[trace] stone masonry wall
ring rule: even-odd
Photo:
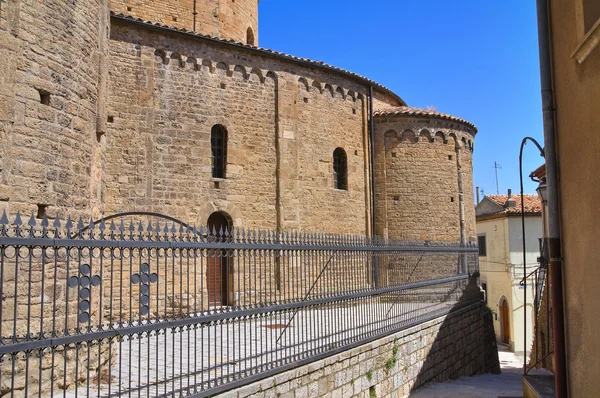
[[[2,21],[0,35],[0,50],[2,54],[0,97],[0,210],[6,209],[13,213],[20,211],[27,214],[37,211],[38,205],[45,206],[49,214],[68,209],[73,214],[89,214],[97,197],[93,188],[92,155],[98,145],[96,117],[99,98],[100,63],[105,54],[108,29],[107,0],[89,0],[72,3],[56,0],[41,2],[34,0],[14,0],[2,3]]]
[[[57,213],[89,216],[100,199],[97,188],[95,154],[101,143],[98,139],[99,126],[97,117],[102,101],[102,65],[108,49],[109,20],[108,15],[108,0],[85,0],[73,2],[58,0],[12,0],[1,2],[0,17],[0,177],[0,211],[6,210],[14,215],[18,211],[26,215],[46,212],[51,217]],[[69,309],[71,314],[76,314],[75,303],[67,297],[67,289],[61,284],[55,292],[49,288],[54,280],[65,276],[65,265],[61,261],[54,269],[36,260],[31,264],[13,262],[9,249],[3,256],[2,302],[3,312],[0,334],[3,338],[24,340],[30,331],[32,336],[41,329],[52,331],[51,316],[59,316]],[[16,397],[44,394],[52,384],[57,392],[98,376],[97,364],[107,364],[110,360],[105,350],[81,345],[77,359],[70,348],[55,351],[54,362],[48,354],[40,358],[38,352],[4,357],[0,365],[1,377],[0,395]],[[54,315],[44,303],[51,298],[60,304]],[[74,366],[91,371],[75,374]],[[73,317],[68,317],[70,328],[76,321]],[[88,363],[88,352],[94,363]],[[36,249],[37,260],[41,251]]]
[[[472,167],[470,146],[462,143],[462,139],[469,143],[473,139],[472,135],[441,121],[416,119],[396,116],[388,118],[381,116],[376,118],[376,207],[378,223],[378,233],[393,239],[426,240],[433,241],[459,242],[461,233],[459,206],[460,206],[457,156],[461,156],[465,214],[465,227],[468,242],[470,236],[474,236],[474,208],[472,200]],[[457,139],[461,148],[457,151]]]
[[[110,0],[111,11],[128,15],[145,20],[220,38],[254,45],[258,45],[258,0],[239,0],[235,1],[229,0]],[[254,37],[254,43],[247,43],[247,36],[248,28],[250,28]]]
[[[372,342],[243,387],[220,395],[224,397],[251,398],[275,397],[292,398],[326,397],[330,398],[353,397],[373,398],[406,397],[417,387],[429,382],[438,382],[493,371],[499,368],[497,356],[488,355],[494,348],[493,333],[487,333],[492,327],[491,318],[482,305],[478,303],[444,316],[393,334]]]
[[[275,150],[275,81],[270,77],[263,76],[261,71],[251,71],[206,58],[198,63],[193,52],[166,54],[144,45],[136,46],[126,41],[112,40],[111,45],[109,119],[107,143],[106,212],[111,213],[130,210],[153,210],[204,226],[212,211],[224,211],[232,217],[235,225],[258,226],[271,229],[276,227],[275,178],[276,167]],[[227,129],[227,163],[225,179],[212,179],[210,137],[212,127],[218,124]]]
[[[368,199],[366,178],[368,147],[366,134],[365,89],[353,82],[333,75],[325,76],[314,68],[297,67],[292,70],[290,63],[235,50],[224,51],[220,44],[142,28],[122,23],[112,25],[109,86],[109,105],[105,152],[105,186],[103,211],[107,214],[134,210],[152,210],[202,225],[213,211],[228,213],[236,227],[246,226],[285,230],[325,231],[333,233],[365,234],[367,229]],[[215,180],[211,178],[210,130],[216,123],[225,126],[228,132],[227,171],[225,179]],[[345,149],[348,160],[348,190],[335,190],[333,182],[333,151],[338,147]]]

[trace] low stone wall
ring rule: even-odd
[[[429,382],[438,382],[465,376],[500,371],[491,317],[488,309],[481,302],[454,311],[447,315],[338,354],[220,395],[224,397],[277,397],[281,398],[338,397],[406,397],[417,387]]]

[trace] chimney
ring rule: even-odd
[[[476,204],[479,204],[480,202],[480,193],[478,185],[476,188]]]
[[[511,189],[508,189],[508,198],[504,206],[506,208],[516,208],[517,206],[517,201],[512,197],[512,193]]]

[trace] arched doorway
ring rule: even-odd
[[[507,300],[504,296],[500,300],[500,325],[501,339],[503,343],[508,344],[510,343],[510,327],[509,306]]]
[[[229,305],[231,288],[230,283],[233,279],[230,275],[232,271],[230,265],[230,257],[228,251],[219,249],[210,249],[208,252],[206,276],[207,284],[208,302],[209,306],[220,306]],[[226,238],[219,233],[227,231],[231,233],[232,224],[228,215],[220,212],[215,212],[208,217],[207,224],[209,231],[209,236],[211,240],[218,240],[222,241]],[[216,236],[213,232],[216,232]]]

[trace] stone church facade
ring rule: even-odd
[[[62,0],[2,0],[0,8],[0,210],[50,216],[72,214],[96,217],[130,211],[159,212],[200,226],[217,214],[232,227],[257,227],[280,231],[296,230],[362,235],[380,234],[391,238],[469,243],[476,239],[472,183],[472,151],[476,128],[465,120],[441,113],[408,107],[401,97],[376,82],[336,67],[258,47],[258,0],[80,0],[68,3]]]

